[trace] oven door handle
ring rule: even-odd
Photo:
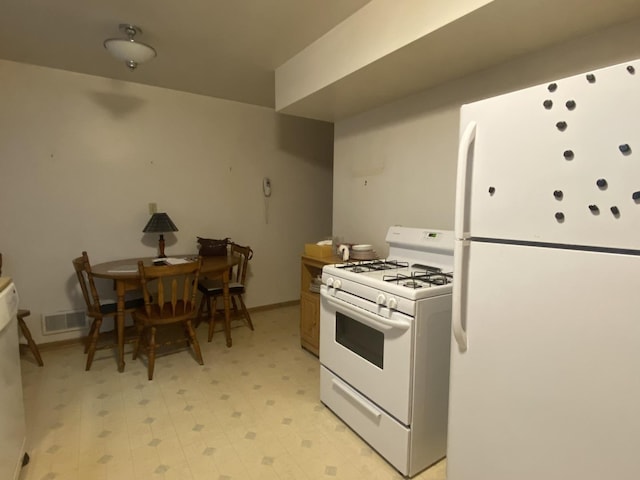
[[[348,309],[348,314],[355,319],[374,328],[387,327],[404,330],[409,330],[411,326],[410,322],[406,320],[394,320],[379,316],[366,311],[358,307],[354,306]],[[323,294],[324,299],[335,308],[341,310],[345,309],[344,304],[330,296]]]

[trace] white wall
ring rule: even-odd
[[[334,160],[334,195],[333,234],[348,242],[372,243],[380,255],[386,255],[385,233],[390,225],[453,229],[459,109],[462,104],[612,64],[640,57],[640,20],[520,57],[515,60],[344,120],[335,124]]]
[[[40,314],[84,308],[70,260],[86,249],[93,263],[121,258],[156,255],[157,235],[141,233],[149,217],[148,202],[157,202],[158,211],[167,211],[180,230],[167,236],[167,254],[196,252],[196,236],[229,237],[254,249],[246,300],[249,307],[299,299],[299,260],[304,244],[331,234],[333,128],[331,124],[275,114],[272,109],[119,81],[0,60],[0,250],[4,258],[3,274],[14,277],[21,297],[21,305],[33,311],[28,323],[37,342],[57,341],[78,334],[41,337]],[[270,176],[274,191],[266,206],[262,193],[262,176]],[[111,293],[110,285],[103,285],[103,291]]]

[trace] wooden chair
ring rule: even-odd
[[[235,316],[239,315],[238,302],[243,317],[246,321],[250,329],[255,330],[249,313],[243,300],[243,296],[246,290],[246,279],[249,260],[253,258],[253,250],[249,247],[231,243],[230,250],[232,254],[241,256],[241,261],[233,270],[230,275],[229,292],[231,299],[233,311]],[[201,279],[198,284],[198,289],[202,294],[199,310],[198,318],[204,318],[206,310],[209,325],[208,336],[208,341],[211,342],[213,336],[217,299],[223,295],[223,288],[222,279]],[[231,334],[227,332],[227,339]]]
[[[19,309],[17,315],[18,324],[23,335],[27,341],[30,350],[35,358],[38,365],[43,366],[43,361],[36,343],[33,339],[29,329],[25,322],[24,318],[30,316],[30,310],[26,309]]]
[[[187,338],[187,342],[192,345],[197,360],[201,366],[203,362],[201,350],[191,321],[196,313],[196,297],[198,280],[203,257],[198,257],[198,261],[175,265],[161,266],[145,266],[142,261],[137,262],[140,275],[144,299],[144,307],[137,310],[133,315],[138,331],[138,337],[134,351],[133,358],[135,359],[144,343],[148,361],[148,379],[153,380],[156,352],[157,347],[176,343],[176,339],[172,337],[158,346],[156,335],[158,326],[181,323]],[[150,285],[152,281],[158,291],[150,292]]]
[[[30,310],[26,309],[19,309],[17,313],[17,319],[19,327],[23,335],[27,341],[29,347],[37,362],[39,366],[43,366],[43,361],[36,343],[33,339],[29,329],[24,319],[30,315]],[[2,270],[2,255],[0,252],[0,277]]]
[[[104,349],[117,347],[117,329],[115,324],[117,313],[117,302],[102,303],[99,297],[92,273],[89,258],[86,251],[83,251],[81,256],[72,260],[73,265],[80,285],[87,310],[87,316],[93,319],[85,345],[85,352],[87,356],[85,371],[90,370],[96,351]],[[143,298],[136,298],[125,302],[125,313],[132,313],[137,309],[144,305]],[[113,331],[101,335],[100,331],[104,317],[111,317],[114,321],[114,327]],[[104,337],[108,336],[111,337],[110,341],[98,343],[101,336]]]

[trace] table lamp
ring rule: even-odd
[[[160,233],[159,240],[159,258],[165,258],[166,256],[164,252],[165,243],[163,235],[164,232],[173,232],[179,230],[169,217],[167,213],[154,213],[143,230],[144,233],[153,232]]]

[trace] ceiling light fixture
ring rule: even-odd
[[[138,65],[153,59],[156,55],[155,49],[148,45],[134,40],[135,35],[143,32],[140,28],[134,25],[126,24],[120,24],[119,29],[129,37],[127,39],[121,38],[112,38],[104,41],[104,48],[116,58],[124,62],[130,70],[134,70]]]

